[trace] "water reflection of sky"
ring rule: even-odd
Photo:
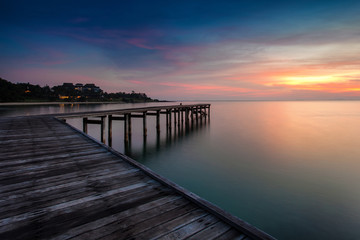
[[[151,138],[148,139],[146,155],[144,152],[141,133],[135,141],[136,146],[132,152],[133,157],[159,173],[215,203],[245,220],[281,239],[319,239],[328,238],[355,239],[359,237],[360,207],[360,190],[357,184],[360,179],[358,172],[360,151],[358,144],[360,137],[360,102],[225,102],[211,104],[211,123],[168,146],[164,141],[159,150],[151,146]]]

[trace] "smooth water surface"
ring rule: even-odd
[[[212,102],[210,123],[199,125],[189,132],[173,132],[170,136],[164,128],[164,115],[161,120],[162,129],[160,138],[156,137],[154,118],[148,117],[148,138],[143,142],[141,119],[133,119],[133,132],[130,151],[127,152],[130,156],[164,176],[279,239],[360,239],[360,101],[316,101],[312,102],[292,101],[290,102]],[[123,126],[121,122],[113,122],[114,148],[124,153],[123,134]],[[99,126],[93,126],[89,131],[89,135],[99,138]],[[81,129],[81,121],[76,119],[67,121]]]

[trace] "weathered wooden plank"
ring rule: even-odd
[[[39,209],[35,208],[32,212],[27,212],[7,218],[4,218],[0,223],[0,233],[3,233],[7,235],[19,228],[23,227],[27,229],[35,219],[41,217],[41,220],[50,224],[50,226],[44,226],[44,228],[62,228],[76,225],[80,222],[84,223],[90,220],[94,220],[92,214],[99,214],[101,211],[103,215],[112,214],[107,210],[111,209],[115,212],[116,208],[120,211],[124,208],[127,208],[141,199],[145,199],[149,197],[158,195],[162,192],[154,191],[146,182],[142,182],[109,191],[99,195],[97,194],[93,194],[83,197],[42,208]],[[116,199],[119,201],[114,201],[115,206],[109,206],[104,209],[104,200],[109,199],[114,196],[120,196]],[[67,218],[72,218],[73,221],[66,224],[60,220]],[[74,218],[80,218],[75,221]],[[49,229],[50,232],[54,230]],[[139,194],[140,192],[145,194]]]
[[[127,109],[107,110],[100,111],[86,112],[82,112],[66,113],[56,114],[57,117],[62,118],[67,118],[86,117],[94,116],[107,115],[105,114],[112,115],[119,115],[131,113],[136,112],[151,111],[166,110],[174,108],[178,108],[182,109],[195,106],[209,107],[211,105],[209,104],[191,104],[187,105],[181,105],[157,106],[151,107],[135,108]]]
[[[116,219],[111,220],[106,218],[106,224],[103,223],[103,226],[100,228],[96,228],[85,232],[79,236],[75,236],[82,239],[93,237],[100,239],[104,239],[110,235],[119,234],[116,236],[122,235],[127,232],[127,229],[131,229],[132,226],[139,225],[146,227],[144,224],[148,220],[168,212],[174,212],[182,208],[189,203],[185,199],[181,198],[177,198],[173,201],[166,202],[162,204],[158,204],[150,208],[144,208],[145,203],[127,211],[122,212],[116,215]],[[164,199],[161,198],[157,200]],[[118,231],[121,230],[121,233]]]
[[[91,210],[92,208],[85,209],[85,213],[82,208],[75,212],[72,212],[70,216],[68,215],[64,215],[59,218],[47,220],[47,222],[51,222],[53,227],[44,230],[45,234],[43,235],[47,236],[62,232],[67,229],[79,226],[96,220],[97,219],[105,217],[120,212],[125,211],[134,207],[161,197],[163,197],[163,193],[156,193],[150,190],[150,193],[143,197],[140,193],[136,193],[137,199],[132,199],[132,202],[126,201],[120,203],[122,204],[117,204],[116,206],[112,206],[108,208],[102,208],[97,210],[96,214]],[[70,222],[63,223],[60,221],[62,217],[66,219],[70,217],[75,215],[79,216],[75,218]]]
[[[57,146],[62,149],[66,148],[64,142],[68,143],[66,145],[69,146],[82,144],[87,143],[80,138],[75,138],[71,139],[65,138],[67,139],[60,138],[56,138],[52,140],[46,139],[39,141],[37,141],[33,139],[29,141],[6,143],[4,141],[1,147],[2,148],[4,147],[6,151],[10,150],[12,150],[7,148],[10,147],[14,149],[18,148],[22,146],[21,151],[27,150],[27,148],[38,147],[44,146],[53,147]]]
[[[104,156],[104,150],[102,149],[95,148],[92,146],[84,146],[77,148],[71,149],[68,151],[54,151],[52,155],[52,150],[43,152],[37,151],[33,154],[29,153],[25,154],[22,154],[17,157],[15,153],[7,155],[5,155],[6,160],[0,160],[0,168],[11,168],[22,167],[26,165],[37,164],[44,162],[57,161],[72,161],[71,159],[72,157],[76,158],[83,157],[89,157],[93,155],[100,155]]]
[[[140,115],[136,114],[131,114],[131,118],[141,118],[145,117],[141,114],[142,115],[138,114]]]
[[[9,195],[13,195],[28,191],[31,187],[31,190],[35,190],[39,188],[44,188],[48,186],[58,185],[64,182],[78,181],[78,178],[95,179],[100,178],[104,176],[113,177],[121,176],[130,172],[138,172],[138,169],[131,168],[125,165],[123,169],[114,173],[113,171],[107,171],[103,169],[94,168],[83,171],[74,171],[69,173],[65,173],[53,176],[36,179],[36,180],[32,179],[28,181],[19,182],[19,183],[5,185],[0,187],[0,193],[1,191],[4,198]]]
[[[68,161],[60,162],[55,161],[52,165],[48,162],[42,162],[37,165],[28,166],[27,168],[15,168],[9,172],[4,172],[0,173],[0,177],[3,183],[10,184],[6,180],[10,181],[18,179],[24,180],[29,177],[38,178],[53,174],[53,172],[56,173],[60,171],[76,171],[80,170],[79,165],[83,163],[87,163],[85,167],[93,167],[93,165],[99,166],[106,165],[110,167],[108,164],[115,162],[106,162],[106,156],[101,156],[101,154],[99,158],[95,158],[96,156],[92,159],[91,157],[87,158],[81,157],[75,162]],[[101,158],[105,161],[100,162]]]
[[[171,232],[161,236],[156,236],[157,239],[162,239],[166,240],[175,239],[184,239],[189,237],[195,233],[199,232],[200,231],[210,225],[215,223],[219,220],[218,219],[211,215],[206,215],[186,225],[180,227],[176,229]]]
[[[221,221],[219,221],[214,224],[210,225],[206,228],[194,234],[187,238],[189,240],[205,239],[210,240],[220,236],[227,232],[231,227],[227,224]]]
[[[0,186],[3,185],[12,184],[23,181],[28,181],[57,175],[65,173],[69,173],[77,171],[85,171],[89,169],[96,168],[100,170],[101,169],[105,170],[114,167],[115,169],[120,166],[114,165],[110,165],[107,163],[94,160],[94,162],[86,161],[86,165],[82,166],[83,167],[78,166],[74,163],[75,164],[67,164],[67,165],[59,163],[57,166],[50,166],[49,168],[41,169],[37,171],[17,171],[22,174],[18,175],[7,175],[1,180]]]
[[[214,239],[219,240],[226,240],[230,239],[239,240],[244,240],[246,237],[246,235],[240,232],[233,228],[231,228],[231,229],[222,235],[219,236]]]
[[[131,237],[132,240],[139,239],[150,239],[155,238],[160,235],[170,232],[179,227],[185,225],[202,217],[209,214],[204,211],[195,207],[194,211],[185,210],[184,208],[180,209],[178,213],[174,214],[174,215],[164,219],[162,217],[160,220],[156,219],[156,223],[161,223],[155,227],[149,220],[147,224],[146,223],[139,225],[135,226],[127,231],[125,235],[124,233],[120,236],[118,236],[118,239],[127,239]],[[116,236],[112,235],[109,237],[103,239],[115,239]],[[140,227],[149,225],[144,229]]]
[[[108,189],[111,186],[115,185],[118,187],[128,184],[141,181],[144,179],[142,175],[138,170],[135,169],[131,170],[125,171],[120,174],[105,175],[97,177],[89,178],[79,177],[66,181],[58,182],[59,184],[54,185],[54,183],[39,185],[38,183],[33,187],[10,192],[7,196],[5,193],[0,202],[0,214],[6,211],[12,211],[22,206],[21,203],[25,206],[27,201],[23,201],[26,199],[33,199],[35,195],[37,198],[41,198],[41,202],[46,202],[48,201],[61,199],[61,198],[66,196],[73,195],[73,191],[77,193],[79,189],[84,191],[98,189],[102,188],[102,190]]]
[[[60,191],[56,188],[51,195],[47,195],[41,192],[39,195],[30,195],[24,196],[24,201],[5,206],[0,211],[1,216],[5,218],[15,214],[18,215],[25,213],[35,203],[37,208],[45,209],[52,206],[65,202],[69,202],[81,199],[87,199],[88,196],[97,195],[102,195],[103,200],[107,199],[107,194],[115,189],[102,189],[99,191],[100,186],[96,186],[94,182],[90,183],[84,182],[79,184],[78,183],[79,187],[70,186],[65,189],[66,191]],[[135,178],[131,178],[131,180],[120,182],[117,185],[118,189],[124,188],[128,186],[145,183],[150,183],[144,180],[140,175]],[[112,200],[119,197],[111,195]],[[120,197],[124,194],[122,191]]]
[[[74,228],[72,228],[65,232],[50,239],[57,240],[64,240],[69,239],[73,237],[83,239],[94,239],[99,238],[104,235],[105,235],[103,229],[109,225],[120,221],[125,219],[130,216],[152,209],[162,206],[167,209],[171,210],[171,208],[167,208],[168,205],[175,205],[175,201],[186,201],[179,196],[174,195],[170,196],[165,196],[148,202],[129,209],[125,211],[120,212],[97,220]],[[116,229],[116,224],[114,226]]]

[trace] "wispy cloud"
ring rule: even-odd
[[[265,99],[309,97],[328,97],[332,94],[338,98],[343,92],[345,97],[358,95],[358,87],[356,79],[360,76],[360,28],[358,24],[360,17],[356,10],[360,3],[355,1],[338,2],[308,1],[277,1],[273,2],[261,1],[186,1],[176,4],[169,2],[141,2],[121,1],[108,5],[101,3],[89,3],[78,11],[80,5],[52,4],[46,2],[18,6],[13,3],[7,3],[7,9],[1,17],[3,32],[0,48],[4,54],[0,58],[1,63],[0,70],[14,81],[31,81],[59,84],[61,82],[92,81],[108,91],[116,90],[121,91],[133,90],[145,92],[154,97],[161,98],[208,98]]]

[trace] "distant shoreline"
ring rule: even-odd
[[[144,103],[163,102],[173,102],[171,101],[159,100],[161,101],[154,101],[142,102],[138,102],[130,103],[132,102],[114,101],[96,102],[0,102],[0,106],[9,106],[34,105],[56,105],[63,104],[67,105],[78,104],[130,104]]]
[[[127,104],[124,102],[119,101],[121,102],[10,102],[0,103],[0,106],[13,106],[30,105],[54,105],[63,104],[67,105],[76,104]]]

